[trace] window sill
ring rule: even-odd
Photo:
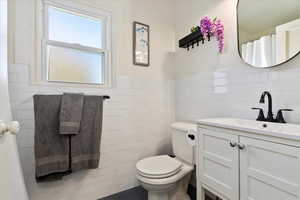
[[[45,81],[32,81],[31,84],[35,86],[55,87],[58,88],[78,88],[82,89],[87,88],[107,89],[111,89],[113,88],[113,84],[97,84],[81,83],[63,82]]]

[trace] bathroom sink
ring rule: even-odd
[[[196,122],[200,125],[206,125],[224,128],[243,131],[259,134],[268,135],[285,138],[289,139],[300,140],[300,125],[294,124],[283,124],[267,122],[262,122],[253,120],[249,120],[232,118],[215,118],[213,119],[207,119],[199,120]]]

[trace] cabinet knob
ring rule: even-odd
[[[240,150],[243,150],[247,147],[243,144],[240,144],[239,142],[238,147]]]
[[[235,142],[230,141],[230,145],[233,149],[234,148],[237,146],[237,143]]]

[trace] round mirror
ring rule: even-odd
[[[300,52],[300,0],[239,0],[237,8],[238,26],[238,37],[239,53],[242,59],[249,65],[259,68],[264,68],[276,66],[284,63],[297,56]]]

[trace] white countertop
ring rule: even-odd
[[[284,124],[265,122],[261,122],[253,120],[249,120],[230,118],[213,118],[211,119],[204,119],[198,120],[196,121],[198,125],[203,125],[216,127],[247,132],[282,138],[294,140],[300,140],[300,125],[294,124]]]

